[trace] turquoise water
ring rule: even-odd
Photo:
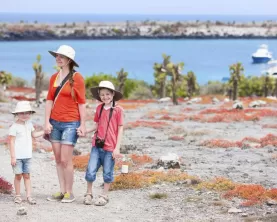
[[[37,54],[41,54],[43,69],[50,76],[54,71],[55,60],[48,52],[48,50],[55,50],[60,44],[68,44],[74,47],[76,51],[76,60],[80,66],[79,71],[85,76],[89,76],[95,73],[102,72],[115,75],[122,67],[129,72],[129,77],[146,81],[149,83],[154,83],[153,72],[153,63],[162,61],[162,52],[172,56],[172,62],[185,62],[184,74],[191,70],[194,71],[200,84],[204,84],[209,80],[220,80],[224,77],[229,76],[228,66],[239,61],[243,63],[246,75],[260,75],[262,71],[266,68],[266,65],[256,65],[252,64],[251,55],[257,48],[261,44],[268,44],[269,50],[273,52],[273,56],[277,57],[277,40],[243,40],[84,40],[52,41],[31,41],[9,42],[0,42],[0,70],[4,70],[10,72],[16,76],[20,76],[28,80],[33,79],[34,75],[32,68],[32,64],[35,60]]]

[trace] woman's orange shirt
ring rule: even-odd
[[[51,113],[50,118],[61,122],[66,122],[79,121],[80,119],[80,115],[79,111],[78,104],[84,104],[86,103],[85,94],[85,86],[84,79],[80,73],[76,72],[73,76],[74,84],[73,83],[73,88],[75,95],[76,101],[72,98],[71,93],[71,87],[69,81],[67,81],[57,97],[55,104],[53,106]],[[57,88],[55,82],[58,76],[58,73],[56,73],[51,76],[50,81],[49,89],[48,91],[47,100],[51,100],[54,101],[54,95]]]

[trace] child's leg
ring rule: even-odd
[[[15,174],[14,183],[16,196],[20,196],[20,186],[22,175],[23,174]]]
[[[15,175],[14,181],[14,185],[16,194],[16,196],[20,196],[20,186],[23,170],[23,161],[22,159],[18,159],[16,160],[16,164],[17,165],[13,166],[13,171]]]
[[[114,168],[115,162],[113,158],[112,157],[112,152],[107,151],[103,151],[106,153],[104,153],[103,170],[103,174],[104,184],[103,195],[108,195],[108,192],[110,188],[110,186],[114,179]]]
[[[92,193],[93,182],[94,182],[96,178],[96,174],[100,166],[99,153],[97,148],[93,147],[91,151],[90,158],[88,163],[88,167],[87,167],[85,179],[87,180],[87,191],[85,195],[84,202],[84,204],[89,205],[91,205],[93,196]]]
[[[85,178],[87,182],[87,193],[92,194],[92,190],[93,182],[94,182],[96,178],[96,174],[100,166],[99,153],[98,148],[94,147],[93,147],[91,151],[90,157],[87,168]]]
[[[23,173],[24,185],[25,185],[26,193],[27,198],[31,196],[31,187],[30,174],[28,173]]]

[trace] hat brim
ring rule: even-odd
[[[99,95],[99,89],[102,89],[106,87],[92,87],[90,90],[92,94],[93,98],[97,99],[98,101],[102,102],[101,99]],[[121,92],[114,90],[110,89],[110,90],[114,91],[114,95],[113,99],[114,101],[118,101],[123,98],[123,96]],[[110,88],[106,88],[108,89]]]
[[[68,58],[66,55],[58,53],[54,51],[47,51],[54,57],[56,57],[57,54],[59,54],[67,57]],[[70,60],[73,62],[74,66],[79,67],[78,63],[72,59]],[[70,58],[69,57],[69,59],[70,59]]]
[[[24,112],[31,112],[32,114],[37,113],[35,111],[31,110],[21,110],[19,111],[14,111],[10,113],[15,114],[16,114]]]

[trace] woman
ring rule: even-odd
[[[74,59],[75,55],[75,51],[72,47],[65,45],[61,45],[57,51],[49,51],[49,53],[55,57],[57,65],[60,69],[60,71],[52,75],[50,79],[50,83],[47,98],[45,112],[45,134],[48,135],[54,152],[58,177],[60,186],[60,191],[51,195],[47,200],[52,201],[56,201],[60,200],[64,203],[69,203],[75,200],[72,190],[74,175],[72,159],[73,155],[73,150],[78,138],[77,131],[78,130],[80,136],[85,136],[86,132],[85,125],[85,87],[84,80],[80,73],[79,73],[74,70],[74,66],[79,67],[77,63]]]

